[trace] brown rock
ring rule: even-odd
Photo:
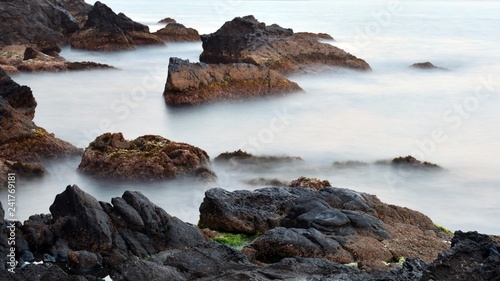
[[[193,176],[197,176],[204,179],[208,178],[215,179],[215,174],[208,169],[209,157],[206,152],[199,148],[183,143],[179,143],[171,141],[160,136],[149,135],[140,137],[132,141],[124,140],[122,133],[106,133],[96,138],[86,149],[78,169],[82,172],[97,178],[106,179],[129,180],[134,181],[138,180],[147,181],[166,179],[172,179],[178,177]]]
[[[435,66],[435,65],[430,62],[421,62],[419,63],[415,63],[409,67],[416,69],[427,70],[447,70],[444,68]]]
[[[327,37],[323,35],[314,35],[303,33],[294,33],[292,29],[285,29],[275,24],[268,26],[264,23],[260,22],[252,16],[247,16],[242,18],[238,17],[226,23],[214,33],[201,36],[204,51],[200,56],[200,61],[207,63],[249,63],[268,67],[283,73],[295,72],[306,67],[327,66],[345,67],[358,70],[370,70],[370,66],[364,61],[332,45],[318,42],[319,37]]]
[[[177,23],[169,23],[167,26],[153,33],[155,35],[166,41],[200,41],[200,36],[198,31],[192,28],[188,28],[181,24]]]
[[[300,91],[302,89],[295,83],[290,81],[280,74],[265,67],[245,64],[210,65],[202,63],[190,63],[189,60],[184,60],[177,58],[170,58],[167,81],[164,93],[166,103],[170,105],[193,105],[203,103],[225,100],[234,100],[276,95],[282,95]]]
[[[158,23],[165,23],[169,24],[172,23],[176,23],[176,20],[172,18],[168,17],[166,18],[165,18],[159,21]]]
[[[308,188],[316,190],[319,190],[325,187],[331,187],[331,184],[326,180],[322,180],[315,178],[311,178],[303,177],[304,176],[292,181],[289,185],[289,187],[295,187]]]

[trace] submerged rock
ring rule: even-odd
[[[163,19],[157,22],[160,23],[164,23],[168,24],[172,23],[176,23],[176,20],[172,18],[168,17]]]
[[[164,44],[163,40],[149,33],[149,28],[142,24],[135,22],[122,13],[117,14],[111,9],[101,2],[97,1],[89,12],[88,17],[82,29],[72,35],[70,41],[72,47],[80,49],[110,51],[133,49],[136,45],[151,44]]]
[[[331,187],[330,181],[326,180],[322,180],[315,178],[308,178],[303,176],[293,181],[289,184],[289,187],[295,187],[308,188],[316,190],[320,190],[325,187]]]
[[[292,29],[283,28],[275,24],[268,26],[264,23],[260,22],[252,16],[238,17],[226,23],[214,33],[200,36],[203,43],[203,52],[200,56],[200,61],[207,63],[248,63],[266,67],[284,73],[288,73],[297,71],[306,67],[325,66],[332,66],[345,67],[358,70],[369,70],[370,66],[365,61],[329,44],[318,42],[318,38],[325,35],[313,36],[309,33],[294,33]]]
[[[392,165],[411,168],[426,168],[437,169],[441,169],[441,167],[436,164],[424,161],[424,162],[421,161],[412,156],[409,155],[405,157],[400,157],[394,158],[391,162]]]
[[[167,26],[153,33],[153,34],[166,41],[175,41],[179,42],[184,41],[200,41],[200,36],[198,31],[192,28],[188,28],[181,24],[177,23],[169,23]]]
[[[172,105],[192,105],[217,101],[246,99],[258,97],[288,94],[302,90],[296,83],[290,81],[280,74],[265,67],[242,63],[238,64],[214,65],[202,63],[190,63],[189,60],[184,60],[177,58],[170,58],[167,81],[165,87],[164,96],[167,104]]]
[[[97,178],[138,181],[150,181],[155,180],[170,179],[189,176],[196,177],[206,180],[210,180],[215,178],[215,174],[208,169],[209,161],[209,157],[205,151],[197,147],[184,143],[175,142],[164,138],[160,136],[150,135],[143,136],[131,141],[125,139],[121,133],[106,133],[96,138],[86,149],[78,169],[82,172]]]
[[[257,166],[273,164],[283,164],[300,161],[299,162],[303,161],[303,159],[299,157],[281,156],[257,156],[243,151],[241,149],[233,152],[226,152],[222,153],[215,158],[214,157],[214,162],[219,164],[242,165],[255,165]]]

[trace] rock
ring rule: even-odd
[[[54,72],[72,70],[103,69],[114,68],[108,65],[92,62],[70,62],[59,56],[60,49],[45,53],[36,49],[22,45],[11,45],[3,48],[0,52],[5,58],[5,65],[12,72],[32,72],[49,71]]]
[[[215,179],[215,174],[208,169],[209,161],[209,156],[204,150],[184,143],[178,143],[164,138],[160,136],[148,135],[140,137],[132,141],[125,140],[121,133],[106,133],[96,138],[86,149],[81,162],[78,168],[81,172],[94,177],[104,179],[111,179],[135,181],[147,181],[178,178],[179,177],[193,176],[206,177],[204,179]]]
[[[183,249],[194,246],[205,240],[201,231],[196,227],[185,223],[170,215],[160,208],[139,192],[126,191],[121,197],[111,199],[113,204],[100,202],[75,185],[67,187],[65,191],[57,196],[50,208],[51,215],[31,216],[24,224],[20,237],[25,237],[29,243],[29,247],[36,256],[42,256],[53,257],[54,261],[66,263],[73,272],[80,274],[105,267],[104,270],[111,270],[120,273],[123,269],[123,263],[134,258],[146,258],[166,250]]]
[[[48,173],[41,163],[27,163],[19,161],[16,162],[10,161],[6,159],[0,158],[0,170],[2,175],[12,172],[21,177],[29,179],[31,178],[35,178],[43,176]],[[1,179],[0,182],[4,182],[5,179]]]
[[[200,36],[198,31],[192,28],[188,28],[181,24],[177,23],[170,23],[163,28],[153,33],[155,35],[166,41],[200,41]]]
[[[258,97],[281,95],[302,91],[300,87],[295,83],[290,81],[280,74],[265,67],[242,63],[237,64],[215,65],[211,65],[203,63],[190,63],[189,60],[184,60],[177,58],[170,58],[167,80],[164,93],[165,100],[168,105],[192,105],[217,101],[246,99]]]
[[[78,30],[78,24],[75,20],[64,8],[60,1],[54,0],[21,0],[17,1],[2,1],[0,4],[0,28],[2,36],[0,36],[0,47],[11,45],[30,45],[35,46],[41,50],[53,48],[65,42],[65,37]]]
[[[307,67],[326,66],[345,67],[358,70],[370,70],[370,66],[365,61],[329,44],[318,42],[317,37],[301,33],[294,33],[292,29],[283,28],[275,24],[268,26],[264,23],[260,22],[252,16],[238,17],[226,23],[214,33],[200,36],[203,43],[203,52],[200,56],[200,61],[207,63],[248,63],[267,67],[285,74],[298,71]]]
[[[28,265],[22,268],[16,268],[14,274],[4,271],[0,271],[0,275],[3,281],[22,281],[26,280],[35,281],[47,281],[51,280],[66,281],[103,281],[104,279],[93,276],[71,275],[63,271],[59,266],[50,264],[42,264],[38,265]]]
[[[264,233],[243,250],[259,260],[268,262],[303,254],[308,257],[323,258],[337,262],[387,262],[403,257],[418,257],[430,263],[447,245],[443,241],[448,235],[437,228],[428,217],[418,212],[384,203],[374,196],[349,190],[325,186],[318,190],[307,188],[289,188],[275,187],[259,189],[254,191],[236,191],[230,192],[216,188],[207,191],[203,202],[200,207],[200,225],[217,231],[252,234]]]
[[[80,251],[70,251],[68,254],[68,261],[70,269],[75,272],[81,273],[88,272],[92,270],[99,269],[102,267],[102,257],[98,254],[97,254],[84,250]]]
[[[32,120],[36,106],[36,102],[30,89],[24,86],[20,86],[16,83],[4,72],[0,69],[0,83],[2,87],[0,91],[0,128],[0,157],[12,162],[38,162],[46,158],[54,158],[80,155],[82,151],[67,142],[56,138],[44,129],[35,125]],[[28,167],[31,165],[26,165],[19,163],[19,167]]]
[[[35,110],[37,104],[35,99],[30,88],[26,86],[22,86],[13,81],[3,70],[0,70],[0,96],[14,109],[26,116],[31,120],[34,118]]]
[[[408,156],[404,157],[400,157],[394,158],[391,162],[392,165],[397,166],[411,168],[420,168],[441,169],[441,167],[435,164],[424,161],[424,162],[418,160],[412,156]]]
[[[465,233],[457,230],[454,235],[452,242],[451,249],[442,252],[436,260],[430,264],[428,268],[424,271],[422,280],[455,280],[459,281],[474,280],[496,280],[500,275],[500,244],[494,241],[491,237],[475,232],[469,232]]]
[[[329,40],[333,40],[334,42],[334,38],[330,35],[325,33],[320,33],[302,32],[296,32],[295,34],[301,37],[308,38],[315,40],[321,40],[319,39]]]
[[[168,24],[172,23],[176,23],[176,20],[172,18],[168,17],[166,18],[165,18],[159,21],[158,23],[164,23]]]
[[[289,185],[291,187],[297,187],[308,188],[316,190],[319,190],[325,187],[331,187],[331,184],[326,180],[322,180],[315,178],[314,178],[301,177],[297,179],[292,181]]]
[[[365,162],[349,160],[347,161],[341,162],[337,161],[333,163],[333,167],[339,169],[357,169],[367,167],[369,164]]]
[[[92,9],[93,6],[87,3],[83,0],[60,0],[60,1],[64,7],[76,20],[78,22],[79,28],[82,28],[85,23],[88,14]]]
[[[97,1],[88,13],[88,17],[82,29],[72,35],[70,39],[71,46],[74,48],[90,50],[109,51],[132,49],[139,44],[164,44],[161,39],[149,33],[149,28],[142,24],[133,21],[122,13],[118,14],[114,13],[113,10],[101,2]]]
[[[296,162],[301,162],[304,160],[300,157],[278,156],[256,156],[241,150],[239,150],[232,152],[226,152],[222,153],[215,158],[214,157],[214,162],[220,164],[241,165],[254,165],[261,166],[283,164],[291,163]]]
[[[244,180],[243,182],[249,185],[256,186],[261,186],[259,187],[266,186],[285,186],[289,184],[289,182],[278,179],[272,178],[258,178],[254,179]]]
[[[439,67],[438,67],[434,65],[430,62],[422,62],[418,63],[414,63],[414,64],[410,66],[410,68],[424,70],[446,70],[445,68]]]

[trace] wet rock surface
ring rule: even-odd
[[[214,33],[200,36],[203,43],[203,52],[200,56],[200,61],[207,63],[248,63],[268,67],[283,73],[291,73],[307,67],[328,66],[344,67],[359,70],[369,70],[370,66],[365,61],[329,44],[319,42],[318,38],[326,36],[322,35],[314,36],[310,33],[294,33],[292,29],[283,28],[275,24],[268,26],[264,23],[260,22],[252,16],[235,18],[231,21],[226,22],[221,28]]]
[[[226,101],[278,95],[283,95],[301,91],[301,88],[295,83],[276,72],[264,67],[244,63],[219,65],[200,63],[190,63],[189,60],[184,60],[177,58],[170,58],[167,81],[165,87],[164,96],[167,104],[172,105],[192,105],[217,101]]]
[[[200,41],[200,36],[198,31],[192,28],[185,27],[183,24],[173,22],[153,33],[153,34],[159,37],[165,41],[175,41],[179,42],[192,41]]]
[[[171,179],[181,177],[196,177],[205,180],[214,180],[215,174],[208,169],[209,161],[209,157],[204,150],[188,144],[175,142],[164,138],[160,136],[150,135],[143,136],[131,141],[125,139],[121,133],[106,133],[96,138],[86,149],[78,169],[85,174],[98,178],[137,181],[139,180],[144,181]]]

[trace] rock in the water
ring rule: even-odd
[[[264,23],[260,22],[252,16],[238,17],[226,23],[214,33],[200,36],[203,43],[203,52],[200,56],[200,61],[207,63],[248,63],[268,67],[283,73],[294,72],[307,67],[326,66],[344,67],[359,70],[369,70],[370,66],[365,61],[329,44],[318,42],[317,37],[302,33],[294,33],[292,29],[283,28],[275,24],[268,26]]]
[[[200,41],[200,36],[198,31],[192,28],[188,28],[181,24],[177,23],[169,23],[167,26],[153,33],[155,35],[166,41],[175,41],[179,42],[186,41]]]
[[[416,69],[427,70],[447,70],[444,68],[435,66],[435,65],[430,62],[421,62],[419,63],[415,63],[409,67]]]
[[[82,172],[97,178],[106,179],[128,180],[137,181],[149,181],[175,178],[189,176],[198,177],[208,177],[208,180],[215,178],[215,174],[208,169],[209,161],[209,156],[204,150],[188,144],[175,142],[164,138],[160,136],[150,135],[143,136],[131,141],[124,139],[122,133],[105,133],[94,140],[86,149],[78,169]]]
[[[110,51],[132,49],[137,45],[144,44],[164,44],[163,40],[149,33],[149,28],[142,24],[133,21],[122,13],[118,14],[114,13],[110,8],[101,2],[97,1],[89,12],[88,17],[82,29],[72,35],[70,42],[72,47],[80,49]]]
[[[292,181],[289,185],[291,187],[297,187],[308,188],[316,190],[319,190],[325,187],[331,187],[330,181],[326,180],[322,180],[315,178],[314,178],[301,177],[297,179]]]
[[[436,164],[424,161],[424,162],[421,161],[412,156],[409,155],[405,157],[400,157],[394,158],[391,162],[392,165],[411,168],[424,168],[441,169],[441,167]]]
[[[32,120],[35,112],[36,102],[29,87],[19,85],[10,79],[10,78],[4,71],[0,69],[0,83],[2,87],[0,91],[0,157],[13,162],[38,162],[45,158],[54,158],[79,155],[82,151],[68,143],[55,137],[42,128],[35,125]],[[19,163],[19,167],[27,165]]]
[[[159,21],[158,23],[164,23],[168,24],[172,23],[176,23],[176,20],[172,18],[168,17],[166,18],[165,18]]]
[[[190,63],[189,60],[184,60],[177,58],[170,58],[167,80],[164,93],[166,103],[170,105],[192,105],[217,101],[246,99],[250,98],[288,94],[302,90],[299,86],[278,73],[263,66],[259,66],[244,63],[220,65],[200,63]]]
[[[447,235],[435,226],[430,219],[421,213],[404,208],[385,204],[374,196],[349,190],[325,186],[318,191],[307,188],[284,188],[276,187],[259,189],[254,191],[238,191],[230,192],[220,189],[212,189],[207,191],[200,209],[200,225],[219,231],[250,234],[264,233],[244,250],[259,260],[266,261],[275,261],[285,257],[291,257],[302,253],[308,257],[319,257],[338,262],[381,261],[387,262],[400,257],[418,257],[430,262],[448,245],[441,240]]]

